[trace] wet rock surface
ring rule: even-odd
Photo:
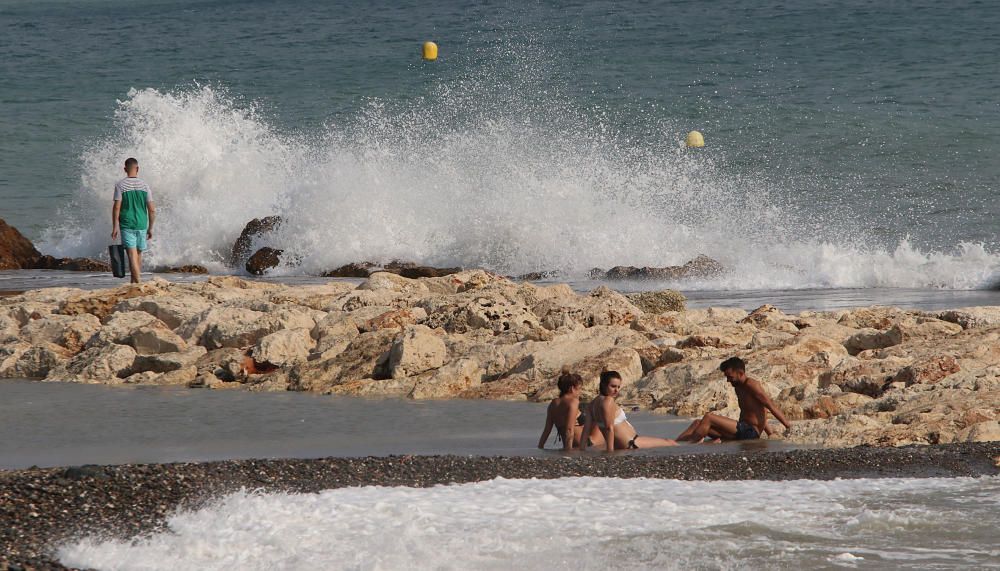
[[[492,457],[410,456],[292,460],[250,460],[152,465],[85,466],[0,472],[0,569],[65,569],[53,557],[53,549],[65,541],[86,535],[125,538],[164,529],[166,518],[176,510],[198,508],[219,495],[246,489],[312,494],[327,489],[368,485],[428,487],[433,485],[473,482],[497,478],[555,478],[581,476],[625,478],[663,478],[687,480],[769,480],[907,477],[942,477],[998,475],[999,442],[889,448],[866,447],[769,452],[765,448],[733,454],[701,453],[665,456],[642,455],[626,453],[565,455],[554,452],[548,457]]]

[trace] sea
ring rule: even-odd
[[[350,262],[402,260],[437,266],[484,267],[509,275],[548,270],[581,291],[599,285],[588,278],[592,267],[678,265],[704,254],[727,268],[711,278],[614,287],[681,289],[693,305],[755,306],[770,301],[787,311],[877,304],[929,308],[1000,304],[1000,4],[988,1],[633,1],[317,2],[297,0],[1,0],[0,19],[0,218],[21,230],[46,255],[102,257],[110,241],[112,188],[127,157],[137,157],[159,215],[146,266],[203,265],[214,273],[243,273],[226,265],[232,244],[250,219],[278,214],[284,224],[263,242],[286,252],[270,279],[309,284],[322,272]],[[83,537],[60,548],[63,562],[96,569],[217,568],[303,569],[488,568],[997,568],[997,478],[716,483],[587,478],[550,481],[498,481],[424,489],[362,487],[308,496],[241,493],[196,512],[175,514],[167,532],[122,543]],[[98,287],[111,283],[108,276],[37,271],[0,272],[0,291],[52,286]],[[163,450],[153,461],[210,453]],[[427,40],[440,47],[435,62],[420,58]],[[691,130],[704,134],[704,148],[684,146]],[[67,454],[36,460],[47,463],[78,461]],[[243,453],[225,445],[214,457]],[[47,442],[73,449],[64,435]],[[458,445],[440,440],[433,451]]]

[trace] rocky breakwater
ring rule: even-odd
[[[604,367],[620,371],[624,381],[623,399],[645,409],[691,417],[713,411],[732,416],[737,412],[734,393],[716,369],[722,359],[737,354],[748,361],[750,374],[761,380],[794,424],[786,437],[798,442],[837,446],[1000,440],[1000,308],[973,308],[929,313],[886,307],[786,315],[777,308],[684,310],[683,296],[671,291],[625,296],[603,286],[582,296],[565,285],[540,286],[515,282],[479,269],[438,277],[412,279],[385,272],[375,273],[359,286],[333,280],[325,285],[289,286],[216,275],[200,283],[176,284],[161,280],[106,290],[51,288],[0,299],[0,377],[91,383],[176,384],[194,387],[313,391],[327,394],[429,398],[479,398],[542,401],[556,395],[554,380],[563,368],[583,374],[586,394],[595,395],[598,374]]]

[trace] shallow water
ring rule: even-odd
[[[0,390],[0,469],[89,464],[149,463],[247,458],[298,458],[408,454],[440,454],[521,456],[559,453],[552,437],[546,452],[535,448],[545,417],[545,404],[471,400],[420,401],[397,399],[365,399],[297,393],[257,393],[165,387],[107,386],[13,380],[2,380]],[[689,422],[677,417],[632,411],[629,418],[643,434],[675,437]],[[744,445],[734,444],[641,451],[650,454],[663,454],[791,449],[791,444],[763,441]]]
[[[913,309],[928,310],[987,305],[1000,305],[1000,290],[967,290],[912,288],[849,288],[843,289],[737,290],[682,290],[688,299],[687,308],[721,307],[739,307],[749,311],[766,303],[774,305],[788,313],[810,310],[831,310],[876,305],[890,305]],[[126,283],[123,279],[114,278],[106,273],[73,272],[47,270],[17,270],[13,271],[0,271],[0,294],[47,287],[71,287],[85,289],[115,287]],[[631,292],[682,287],[684,284],[654,282],[604,282],[591,280],[537,281],[539,285],[568,282],[577,292],[585,292],[604,285],[622,292]],[[334,281],[361,283],[360,279],[333,280],[314,276],[276,276],[261,280],[289,284],[319,284]],[[205,275],[179,274],[151,274],[144,274],[144,280],[157,277],[174,282],[192,282],[207,279]]]
[[[128,542],[89,538],[75,539],[59,548],[59,559],[66,564],[104,569],[385,569],[748,569],[983,569],[1000,567],[996,530],[1000,523],[1000,478],[904,479],[766,482],[687,482],[671,480],[625,480],[585,477],[550,480],[499,480],[426,489],[367,487],[332,490],[316,494],[233,494],[202,510],[174,514],[166,531]]]

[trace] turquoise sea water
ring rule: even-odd
[[[172,0],[142,3],[107,0],[77,2],[13,0],[0,4],[0,216],[21,229],[48,254],[97,256],[108,244],[110,189],[126,156],[137,156],[161,208],[159,231],[149,258],[155,263],[201,263],[216,271],[247,219],[277,213],[290,222],[275,240],[303,261],[285,273],[315,273],[348,261],[405,259],[440,265],[481,265],[508,272],[559,269],[577,275],[594,266],[678,264],[704,252],[734,270],[721,279],[683,285],[688,289],[910,288],[976,289],[995,285],[1000,271],[1000,162],[1000,61],[1000,6],[989,2],[803,2],[465,3]],[[680,143],[691,128],[704,132],[707,148],[688,152]],[[440,44],[439,61],[420,61],[420,45],[427,39]]]

